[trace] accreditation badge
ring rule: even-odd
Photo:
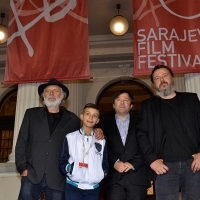
[[[83,162],[79,162],[79,166],[80,168],[84,168],[87,169],[88,168],[88,164]]]

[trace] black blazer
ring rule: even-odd
[[[136,121],[137,120],[132,117],[130,117],[130,122],[128,130],[127,138],[126,139],[125,146],[123,145],[119,131],[116,123],[115,116],[113,116],[113,118],[105,123],[103,123],[103,130],[106,138],[108,151],[109,165],[109,170],[107,178],[107,184],[112,184],[117,183],[120,179],[122,175],[122,173],[120,173],[116,170],[114,169],[114,165],[117,160],[119,159],[120,161],[127,162],[131,163],[134,166],[135,170],[129,170],[128,172],[124,172],[122,176],[127,176],[128,180],[129,178],[130,183],[137,185],[149,186],[149,182],[148,180],[147,173],[148,169],[144,162],[144,161],[139,151],[138,145],[136,139],[136,134],[135,129]]]
[[[17,169],[20,173],[26,169],[28,170],[28,178],[32,183],[37,184],[41,181],[45,171],[46,175],[47,184],[50,188],[55,190],[64,191],[65,180],[65,176],[62,175],[59,170],[59,159],[61,154],[63,142],[66,134],[74,131],[80,128],[80,121],[78,117],[73,113],[69,111],[62,107],[63,115],[59,123],[56,128],[52,134],[50,134],[47,116],[46,109],[45,107],[39,107],[26,110],[19,133],[16,145],[15,152],[15,160]]]
[[[150,165],[154,161],[159,158],[160,158],[163,146],[166,136],[164,125],[164,119],[162,119],[161,98],[156,96],[142,102],[141,109],[139,116],[139,123],[137,126],[137,132],[138,142],[142,153],[147,164]],[[200,103],[196,93],[176,92],[176,95],[179,107],[180,116],[180,120],[184,133],[184,134],[187,139],[188,144],[193,154],[200,152]],[[151,178],[155,179],[155,173],[151,173]]]

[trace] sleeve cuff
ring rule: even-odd
[[[68,174],[70,172],[71,164],[67,164],[65,169]]]

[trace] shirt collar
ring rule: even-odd
[[[124,121],[130,120],[130,114],[127,114],[126,119]],[[121,120],[122,121],[119,117],[115,114],[115,119],[117,120]]]
[[[85,135],[83,128],[80,128],[79,132],[83,135],[86,136],[86,133]],[[87,135],[88,136],[93,136],[94,135],[94,131],[92,129],[92,133],[91,131],[90,135]]]

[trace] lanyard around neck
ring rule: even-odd
[[[79,130],[81,131],[83,138],[82,136],[83,146],[83,162],[84,164],[84,160],[87,155],[88,155],[90,150],[94,143],[94,135],[93,130],[91,133],[92,141],[91,141],[88,149],[86,152],[84,141],[84,137],[87,136],[84,132],[84,130],[82,129]]]

